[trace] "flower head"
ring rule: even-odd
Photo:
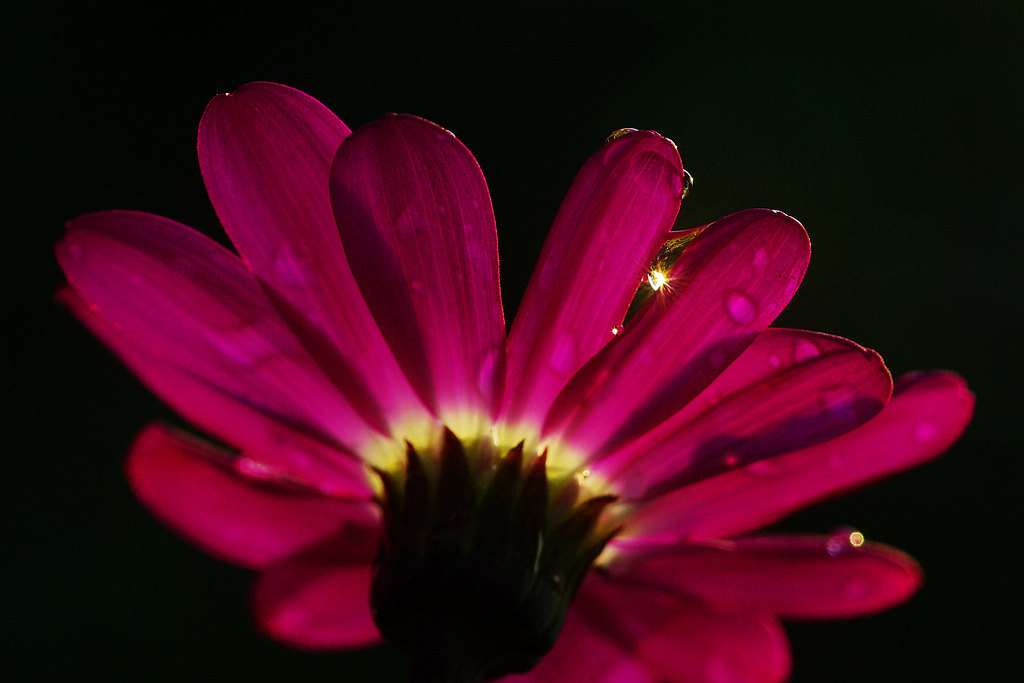
[[[391,115],[352,132],[318,101],[285,86],[257,82],[212,100],[199,127],[199,159],[209,196],[238,254],[173,220],[135,212],[103,212],[73,219],[56,251],[69,283],[60,298],[172,408],[226,445],[222,447],[158,424],[141,433],[128,459],[127,474],[139,499],[176,530],[216,556],[261,572],[252,593],[255,618],[272,637],[306,648],[354,648],[389,640],[411,653],[424,680],[478,680],[509,676],[526,681],[772,681],[786,678],[791,664],[779,618],[835,618],[875,612],[905,600],[918,587],[921,572],[911,558],[848,529],[828,536],[749,535],[795,509],[934,457],[956,440],[970,418],[974,401],[960,378],[944,371],[910,375],[894,385],[879,355],[842,338],[769,326],[800,285],[809,257],[808,237],[799,222],[777,211],[747,210],[693,230],[670,232],[689,182],[673,142],[651,131],[617,131],[584,166],[563,202],[508,336],[500,302],[495,222],[484,177],[471,154],[451,133],[419,118]]]

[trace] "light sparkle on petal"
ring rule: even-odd
[[[659,291],[667,283],[668,279],[665,273],[659,270],[652,270],[647,274],[646,279],[650,287],[655,291]]]

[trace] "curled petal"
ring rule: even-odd
[[[134,492],[151,511],[175,530],[210,553],[230,562],[255,569],[268,567],[310,545],[331,537],[362,538],[375,536],[379,522],[376,508],[369,502],[340,501],[243,477],[234,467],[235,456],[198,439],[160,425],[153,425],[144,430],[135,442],[126,464],[128,478]]]
[[[614,455],[591,465],[607,479],[616,481],[621,492],[628,498],[651,498],[722,471],[826,441],[860,425],[878,413],[889,400],[893,385],[890,376],[879,355],[846,340],[792,331],[788,334],[771,334],[762,342],[756,341],[738,358],[736,372],[731,366],[696,399],[679,412]],[[792,355],[793,363],[770,362],[771,356],[763,359],[769,371],[750,372],[748,383],[740,384],[734,376],[750,370],[755,358],[763,358],[765,351],[774,350],[781,335],[791,343],[819,344],[828,348],[809,358]]]
[[[665,284],[637,317],[578,372],[556,400],[545,422],[544,433],[561,438],[586,453],[607,453],[624,446],[685,406],[733,361],[781,311],[799,286],[809,259],[809,241],[801,224],[780,212],[753,210],[731,215],[708,226],[683,253]]]
[[[266,288],[273,303],[332,381],[378,423],[422,408],[374,322],[348,266],[331,207],[328,182],[331,161],[349,129],[318,101],[296,90],[273,83],[252,83],[211,100],[200,124],[198,146],[200,165],[210,198],[226,230],[247,265]]]
[[[504,326],[498,282],[496,229],[490,199],[482,173],[469,151],[450,133],[431,123],[412,116],[390,115],[357,130],[341,144],[331,169],[330,184],[335,216],[353,273],[376,321],[418,394],[454,429],[464,424],[467,416],[493,417],[501,394],[505,363]],[[472,424],[468,430],[486,429],[485,424]]]
[[[574,373],[613,337],[612,328],[620,324],[641,276],[667,235],[678,212],[683,184],[683,170],[675,144],[654,132],[633,132],[608,141],[581,169],[559,210],[509,335],[509,360],[504,419],[512,425],[524,421],[540,423],[554,398]]]
[[[912,374],[899,379],[891,402],[877,416],[860,427],[837,438],[806,449],[765,460],[707,479],[669,494],[633,513],[623,537],[635,537],[649,544],[672,545],[688,538],[722,538],[759,528],[809,504],[836,495],[934,458],[949,448],[964,430],[973,412],[974,398],[963,379],[945,371]]]
[[[675,548],[646,553],[640,549],[622,551],[620,577],[697,597],[720,608],[765,610],[790,618],[845,618],[877,612],[903,602],[915,592],[921,583],[921,570],[911,557],[887,546],[865,542],[856,532],[842,531],[831,537],[777,536],[752,537],[704,544],[684,544]]]

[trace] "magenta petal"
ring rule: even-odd
[[[272,568],[257,579],[252,592],[252,606],[254,615],[261,628],[271,637],[296,647],[313,650],[336,649],[358,649],[383,642],[371,615],[369,595],[372,575],[373,544],[344,545],[343,539],[338,539],[295,556]]]
[[[557,398],[546,421],[545,432],[562,437],[585,453],[609,452],[628,443],[683,407],[711,382],[773,320],[794,294],[803,276],[809,256],[809,242],[803,227],[794,219],[775,211],[747,210],[722,219],[708,226],[683,253],[658,296],[583,368]]]
[[[974,398],[961,378],[946,371],[909,375],[898,381],[893,398],[881,413],[862,426],[835,439],[806,449],[760,462],[700,482],[663,497],[636,511],[623,535],[636,537],[649,544],[671,545],[688,538],[712,538],[725,537],[759,528],[811,503],[833,496],[931,459],[949,448],[964,430],[973,412]]]
[[[535,681],[597,681],[601,683],[683,681],[698,683],[743,682],[776,682],[787,678],[790,666],[788,643],[777,619],[770,614],[749,609],[724,611],[710,608],[690,598],[637,585],[626,585],[592,573],[586,580],[574,601],[562,635],[554,648],[532,673]]]
[[[340,147],[331,170],[331,195],[337,222],[352,271],[383,333],[417,392],[447,421],[457,423],[467,415],[494,415],[504,376],[504,325],[498,285],[496,230],[489,195],[482,173],[469,151],[450,133],[432,123],[410,116],[389,115],[354,132]]]
[[[57,248],[58,258],[71,286],[95,314],[150,357],[183,370],[266,413],[329,441],[352,447],[374,432],[354,406],[331,385],[272,307],[253,276],[234,255],[201,234],[169,219],[135,212],[109,212],[85,215],[72,221]]]
[[[366,466],[352,454],[341,452],[297,430],[246,401],[244,396],[233,396],[187,371],[150,356],[101,315],[70,289],[60,291],[58,297],[89,330],[115,353],[140,379],[144,384],[187,420],[244,452],[245,456],[235,460],[235,466],[260,479],[293,481],[332,497],[358,499],[367,499],[372,495]]]
[[[376,507],[368,502],[345,502],[244,479],[233,468],[234,456],[200,440],[155,424],[147,428],[136,440],[126,465],[128,478],[134,492],[154,514],[189,540],[221,559],[255,569],[265,568],[328,536],[355,538],[376,537],[379,521]]]
[[[921,568],[908,556],[884,545],[867,543],[856,532],[844,531],[829,537],[777,536],[752,537],[699,545],[683,545],[626,561],[623,575],[646,584],[695,596],[721,607],[765,610],[790,618],[844,618],[877,612],[906,601],[921,584]]]
[[[290,87],[269,83],[253,83],[211,100],[200,124],[198,146],[200,165],[210,198],[224,226],[243,259],[268,290],[275,305],[333,381],[366,412],[387,419],[420,406],[368,310],[348,266],[331,207],[328,183],[330,164],[342,140],[349,134],[349,129],[318,101]]]
[[[790,663],[788,643],[777,619],[771,614],[749,610],[720,610],[711,608],[691,598],[645,587],[614,582],[600,575],[590,575],[574,600],[561,635],[552,650],[534,670],[524,676],[501,679],[510,683],[580,681],[599,683],[660,683],[664,681],[685,681],[689,683],[773,683],[784,680],[789,675]]]
[[[562,630],[553,648],[534,669],[525,674],[501,678],[502,683],[558,683],[562,682],[613,683],[653,683],[654,678],[638,655],[625,643],[618,642],[611,633],[606,632],[592,622],[574,605],[569,610]]]
[[[560,208],[509,335],[509,353],[504,418],[510,425],[525,421],[540,424],[556,395],[579,368],[613,337],[612,328],[620,324],[644,270],[666,238],[678,211],[683,185],[683,169],[674,143],[650,131],[627,134],[607,142],[581,169]]]
[[[621,494],[632,499],[651,498],[719,472],[826,441],[869,420],[888,402],[893,387],[890,376],[879,355],[845,340],[792,332],[768,335],[767,341],[752,344],[736,363],[720,376],[722,388],[717,380],[690,405],[614,455],[590,465],[593,470],[616,483]],[[779,336],[788,337],[789,346],[816,343],[820,355],[807,358],[793,354],[789,366],[778,356],[764,355],[776,351]],[[743,387],[734,377],[741,372],[754,381]],[[768,370],[753,367],[759,358]]]

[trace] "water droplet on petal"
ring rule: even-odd
[[[250,477],[263,480],[271,480],[281,478],[283,474],[279,469],[258,461],[246,456],[242,456],[235,459],[233,463],[236,470],[244,476]]]
[[[821,356],[822,352],[821,348],[817,344],[807,339],[801,338],[796,340],[793,351],[796,362],[800,363]]]
[[[930,422],[922,422],[914,429],[913,438],[919,442],[924,442],[932,440],[938,434],[938,429],[936,425]]]
[[[756,250],[752,265],[756,271],[760,272],[764,271],[768,261],[768,256],[767,252],[763,247]]]
[[[627,135],[631,133],[639,132],[634,128],[621,128],[614,131],[606,138],[606,142],[610,142]]]
[[[683,199],[687,197],[693,188],[695,182],[693,176],[688,172],[690,171],[684,169],[683,173],[681,194],[680,199]]]
[[[724,298],[726,312],[734,322],[741,325],[745,325],[751,323],[755,318],[757,314],[757,304],[751,297],[744,293],[737,290],[727,291]]]
[[[827,539],[825,547],[827,553],[832,556],[836,556],[860,547],[864,542],[864,537],[862,533],[848,526],[844,526],[836,529],[830,533]]]
[[[621,327],[617,326],[612,328],[611,327],[611,331],[612,335],[618,335],[621,331]]]

